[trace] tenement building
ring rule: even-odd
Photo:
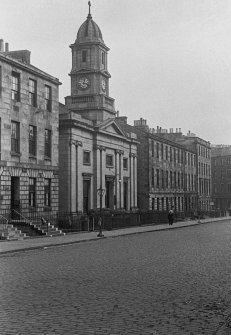
[[[222,211],[231,210],[231,146],[219,145],[217,146],[213,146],[211,150],[212,156],[212,198],[214,206],[214,209],[218,209]]]
[[[5,212],[13,210],[18,212],[28,210],[35,211],[58,210],[58,141],[59,87],[60,83],[58,79],[53,77],[30,64],[30,54],[29,50],[10,51],[7,42],[4,47],[3,40],[0,40],[0,151],[1,155],[0,168],[0,198],[1,210]]]
[[[204,140],[198,137],[193,133],[189,131],[187,135],[183,135],[180,128],[177,128],[175,132],[174,132],[172,127],[169,132],[166,130],[159,127],[153,130],[158,136],[163,138],[168,139],[183,146],[188,150],[191,150],[195,155],[196,178],[196,182],[197,202],[196,210],[202,212],[209,212],[211,209],[211,146],[210,142]]]
[[[109,48],[105,45],[100,28],[92,19],[89,3],[89,13],[86,20],[79,28],[75,42],[70,46],[72,51],[72,68],[70,73],[71,83],[71,95],[65,98],[65,105],[60,104],[59,126],[60,136],[59,154],[60,160],[60,207],[62,211],[74,212],[78,211],[87,212],[92,209],[102,208],[131,210],[137,207],[137,144],[136,135],[131,132],[125,132],[115,121],[115,114],[114,99],[109,96],[109,81],[111,76],[108,70],[108,54]]]
[[[126,131],[131,130],[136,133],[139,141],[138,150],[138,160],[137,165],[138,173],[138,207],[146,210],[165,211],[171,208],[178,212],[191,213],[195,211],[197,206],[196,170],[196,154],[193,150],[171,140],[160,136],[148,126],[146,120],[142,119],[134,121],[134,126],[128,125],[126,117],[117,117],[118,124]]]

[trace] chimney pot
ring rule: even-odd
[[[9,43],[5,43],[5,52],[8,52],[9,50]]]
[[[4,52],[4,40],[2,39],[0,39],[0,52]]]

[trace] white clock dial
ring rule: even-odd
[[[89,88],[87,87],[91,84],[90,83],[89,79],[85,77],[81,77],[78,82],[78,87],[82,89],[84,89]]]

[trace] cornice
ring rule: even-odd
[[[96,70],[96,69],[83,68],[79,70],[72,70],[69,74],[69,76],[74,76],[80,74],[80,75],[87,74],[85,75],[94,74],[100,74],[108,78],[111,78],[111,76],[109,72],[108,71],[100,70],[101,69]]]
[[[59,79],[52,76],[47,73],[46,73],[30,64],[28,64],[21,62],[18,60],[12,57],[7,56],[0,53],[0,61],[2,61],[11,65],[17,67],[17,68],[32,74],[36,76],[47,80],[57,85],[61,85],[62,84],[59,80]]]
[[[83,42],[79,42],[71,44],[70,47],[72,49],[81,47],[85,46],[89,46],[96,45],[103,47],[106,51],[108,51],[111,49],[109,48],[103,43],[99,41],[85,41]]]

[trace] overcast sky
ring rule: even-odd
[[[126,115],[130,124],[141,117],[147,120],[148,125],[152,128],[159,126],[163,128],[181,128],[185,135],[189,130],[213,144],[231,144],[231,0],[91,0],[91,11],[93,19],[101,29],[105,43],[110,49],[108,57],[108,69],[112,76],[110,80],[110,96],[115,99],[116,110],[120,110],[120,115]],[[60,102],[64,102],[64,97],[70,95],[70,88],[71,50],[68,46],[75,41],[78,29],[88,15],[88,0],[0,0],[1,15],[0,26],[0,38],[9,43],[10,50],[27,49],[31,51],[31,64],[58,78],[62,83],[60,90]]]

